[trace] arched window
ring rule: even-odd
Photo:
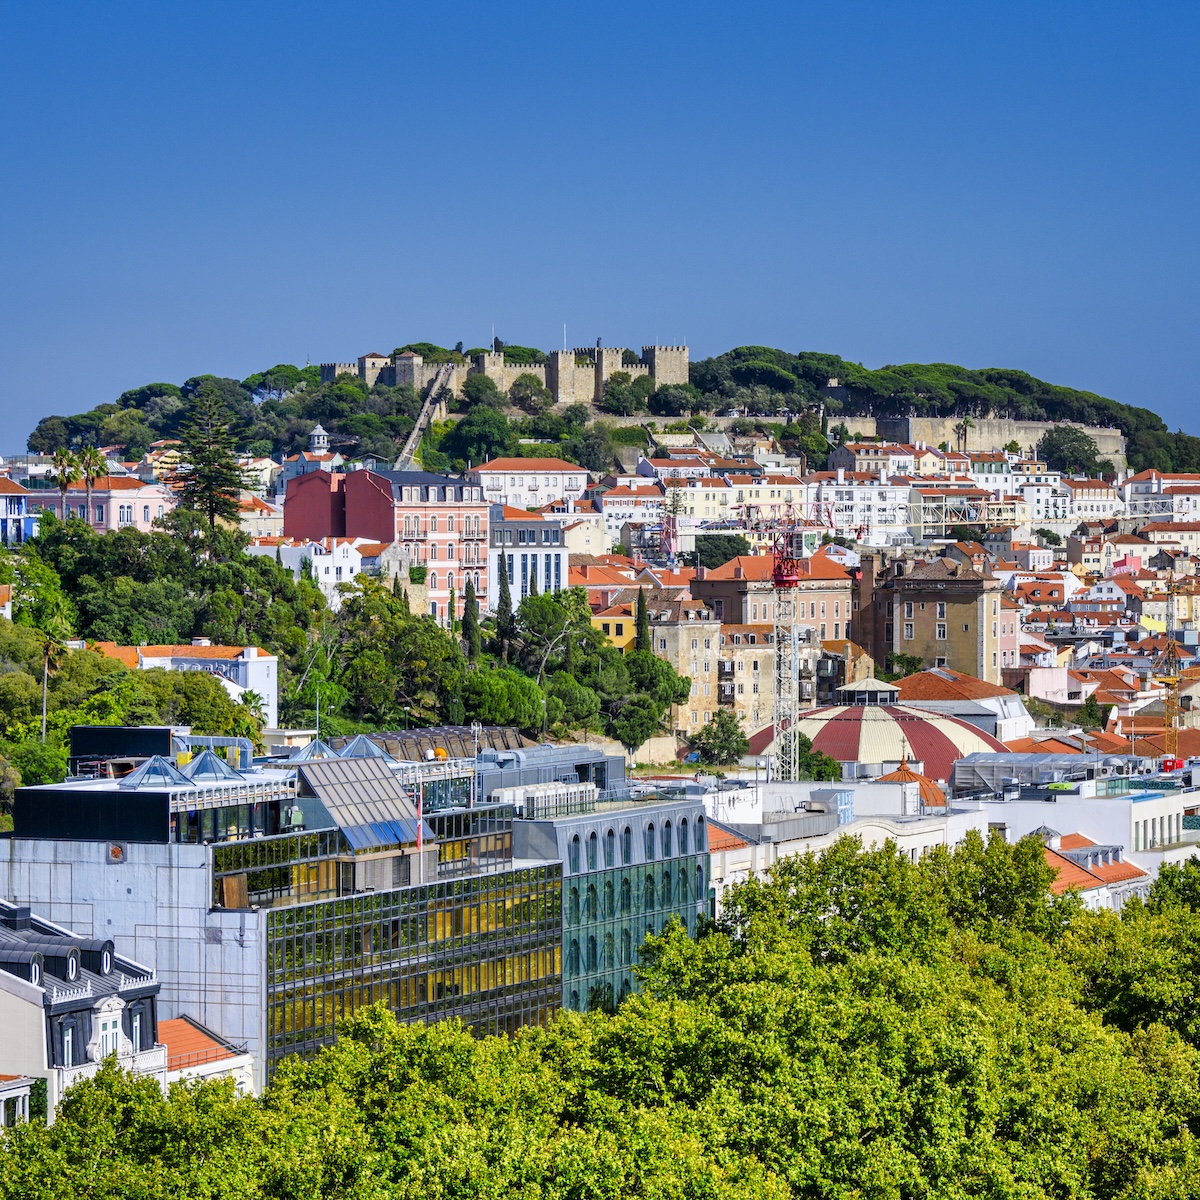
[[[605,868],[611,868],[615,866],[616,841],[615,832],[611,827],[606,833],[605,842]]]
[[[621,937],[620,966],[628,966],[631,960],[632,946],[631,932],[625,928],[621,933]]]
[[[438,518],[432,515],[429,519],[429,531],[435,533],[438,531]]]
[[[695,853],[702,853],[707,849],[705,824],[703,815],[696,818],[695,839],[696,843],[695,848]]]
[[[455,588],[455,577],[453,571],[449,571],[447,575],[447,589],[453,591]]]
[[[643,913],[649,913],[653,912],[656,906],[655,899],[655,886],[653,876],[647,875],[644,882],[643,897]]]
[[[605,934],[604,938],[601,965],[601,970],[610,970],[615,966],[614,955],[614,938],[611,932]]]
[[[680,820],[679,831],[679,854],[684,857],[689,853],[688,846],[688,823],[686,817]]]
[[[669,907],[672,903],[672,879],[670,871],[664,871],[662,877],[661,903],[664,908]]]
[[[598,970],[598,953],[596,936],[588,936],[587,944],[586,968],[588,972],[594,972]]]
[[[579,904],[579,892],[577,888],[573,887],[569,891],[568,906],[568,924],[573,925],[577,925],[580,919]]]
[[[668,858],[672,857],[672,827],[671,823],[668,819],[664,824],[662,832],[662,858]]]
[[[481,585],[481,579],[480,572],[476,571],[474,574],[474,586],[477,593],[478,593]]]
[[[569,872],[576,875],[580,870],[580,839],[577,833],[573,837],[569,847]]]
[[[572,939],[569,946],[567,961],[567,973],[569,977],[574,977],[579,975],[580,971],[580,947],[577,939]]]
[[[597,869],[598,861],[598,834],[594,831],[589,835],[587,847],[587,858],[588,868],[591,872]]]
[[[695,876],[696,878],[696,884],[695,898],[698,903],[704,898],[705,892],[704,869],[702,864],[697,864]]]
[[[605,883],[604,888],[604,903],[603,910],[601,915],[603,919],[611,919],[615,914],[615,906],[614,902],[615,898],[614,887],[612,880],[608,879]]]
[[[626,1000],[630,993],[630,986],[628,980],[623,980],[621,986],[619,996],[619,1003],[623,1003]],[[627,933],[625,937],[629,937]]]
[[[655,829],[653,823],[649,823],[646,827],[644,833],[644,839],[645,861],[649,862],[654,860],[656,856],[655,851]]]
[[[632,832],[631,827],[626,826],[623,832],[622,839],[622,865],[629,866],[632,861]]]
[[[431,572],[428,577],[428,586],[430,591],[436,590],[438,587],[438,577],[436,572]]]
[[[584,914],[586,922],[590,923],[596,921],[598,917],[597,910],[597,892],[594,885],[589,885],[586,893]]]
[[[573,1011],[580,1011],[580,1001],[578,991],[571,991],[568,1008]]]
[[[448,532],[454,532],[455,528],[455,519],[453,515],[448,516]]]
[[[630,879],[626,877],[622,879],[621,892],[621,913],[628,916],[632,910],[632,892]]]

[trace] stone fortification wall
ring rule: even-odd
[[[839,424],[844,424],[853,439],[856,434],[864,438],[871,438],[879,435],[879,431],[876,418],[872,416],[853,416],[831,415],[828,422],[830,430]]]
[[[483,374],[492,379],[501,391],[507,392],[518,377],[524,374],[532,374],[544,384],[547,384],[547,366],[532,364],[509,364],[505,362],[503,354],[493,352],[476,356],[469,373]]]
[[[633,379],[649,375],[657,386],[688,383],[688,348],[684,346],[642,346],[640,363],[627,365],[622,362],[624,349],[620,347],[585,347],[567,351],[553,351],[545,365],[506,364],[502,353],[488,352],[477,356],[470,366],[463,364],[454,366],[449,387],[458,396],[469,374],[482,373],[493,379],[501,390],[506,392],[521,374],[533,374],[548,387],[559,404],[583,403],[594,404],[602,397],[605,384],[615,371],[624,371]],[[344,374],[359,376],[371,385],[377,380],[387,386],[411,385],[421,392],[433,381],[440,368],[438,364],[426,363],[418,354],[393,355],[387,366],[364,362],[322,363],[321,382],[329,382]]]
[[[1015,440],[1023,451],[1032,453],[1043,436],[1057,425],[1066,424],[1082,429],[1095,440],[1100,458],[1110,458],[1119,469],[1125,466],[1125,439],[1118,428],[1088,426],[1075,422],[1045,422],[990,418],[978,419],[965,430],[965,446],[960,435],[961,418],[952,417],[936,418],[922,417],[904,418],[878,418],[876,422],[878,435],[891,440],[908,443],[922,442],[935,447],[944,441],[953,450],[976,451],[991,451]],[[864,418],[841,418],[850,428],[855,429]]]

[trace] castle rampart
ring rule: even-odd
[[[552,352],[545,364],[506,363],[502,352],[486,352],[476,356],[472,364],[454,364],[448,386],[454,395],[460,395],[469,374],[483,374],[493,379],[500,391],[507,392],[520,375],[532,374],[548,387],[556,404],[584,403],[593,404],[602,398],[606,381],[619,370],[634,378],[649,376],[657,386],[688,382],[688,348],[684,346],[642,346],[641,361],[629,365],[623,362],[625,348],[597,346]],[[411,386],[422,392],[436,378],[440,364],[425,363],[422,357],[410,351],[386,359],[366,354],[355,363],[322,363],[321,382],[330,382],[342,374],[355,375],[372,386],[376,381],[388,386]]]

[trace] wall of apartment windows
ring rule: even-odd
[[[270,910],[267,917],[267,1056],[270,1070],[283,1054],[312,1052],[334,1041],[337,1024],[363,1007],[382,1000],[403,1021],[428,1021],[456,1017],[481,1033],[510,1033],[529,1024],[544,1024],[560,1006],[562,991],[562,917],[561,864],[545,863],[536,866]]]
[[[674,915],[694,935],[698,918],[707,911],[708,867],[707,837],[703,806],[698,803],[670,804],[627,804],[605,812],[558,818],[552,822],[522,821],[515,823],[519,855],[522,831],[552,823],[563,862],[562,1005],[576,1011],[614,1007],[637,987],[632,971],[646,933],[660,933]]]

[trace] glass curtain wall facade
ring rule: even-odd
[[[528,1024],[544,1024],[560,1006],[562,983],[561,938],[561,864],[548,864],[270,910],[267,916],[267,1052],[269,1072],[284,1054],[312,1052],[335,1041],[337,1024],[365,1006],[382,1001],[404,1022],[457,1018],[480,1033],[511,1033]]]
[[[694,936],[699,918],[707,913],[708,867],[707,836],[702,805],[632,805],[607,813],[555,821],[564,867],[563,890],[563,1007],[578,1011],[610,1009],[619,1004],[636,986],[632,971],[646,933],[659,934],[674,916]]]

